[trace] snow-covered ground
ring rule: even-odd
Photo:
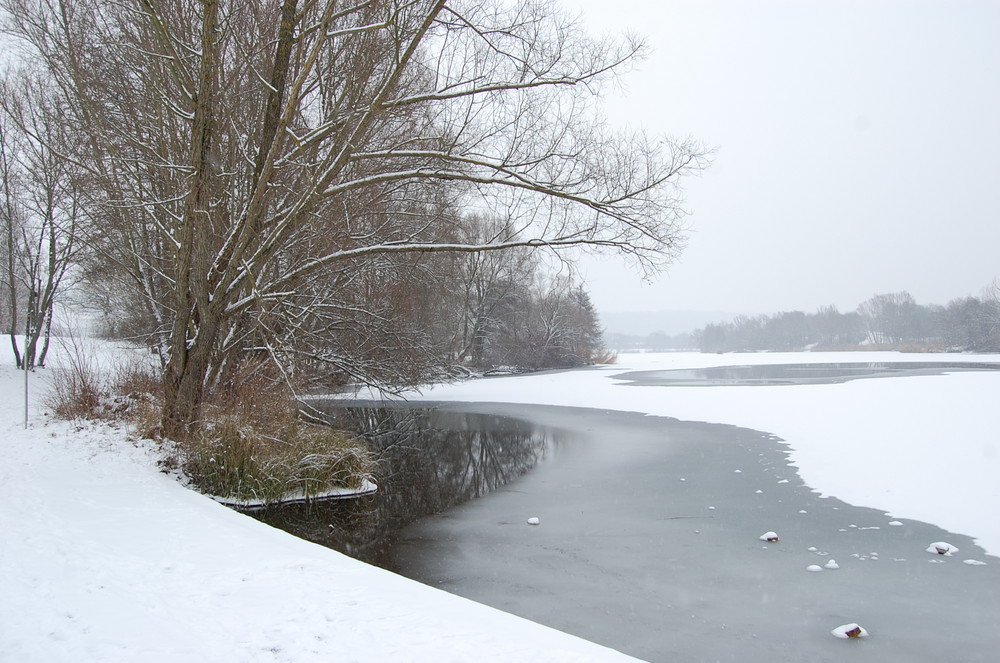
[[[5,356],[0,367],[0,662],[131,662],[418,661],[633,661],[617,652],[380,570],[257,522],[189,490],[157,470],[155,453],[147,445],[127,443],[125,430],[52,421],[38,404],[47,370],[32,375],[33,403],[27,431],[23,420],[23,376]]]
[[[22,374],[0,359],[0,661],[512,661],[629,660],[616,652],[418,584],[267,527],[184,488],[156,469],[154,449],[129,442],[123,429],[51,421],[34,395],[28,429],[23,428]],[[860,380],[840,384],[775,387],[640,387],[612,379],[624,371],[735,364],[867,361],[997,361],[1000,357],[875,354],[797,355],[623,355],[615,367],[482,380],[424,389],[422,399],[531,403],[615,409],[745,426],[773,433],[788,441],[804,481],[825,494],[974,536],[991,554],[1000,554],[1000,415],[995,407],[1000,390],[1000,372]],[[34,393],[43,388],[45,370],[32,376]]]

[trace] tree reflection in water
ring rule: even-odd
[[[421,517],[433,514],[487,493],[521,476],[546,456],[557,442],[554,432],[518,420],[490,415],[408,407],[344,407],[332,402],[323,409],[331,424],[343,429],[355,431],[369,441],[379,458],[378,493],[357,499],[324,501],[301,505],[276,506],[251,515],[275,527],[373,564],[384,565],[398,530]]]

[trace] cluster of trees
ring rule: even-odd
[[[644,351],[663,352],[696,350],[699,346],[694,331],[670,334],[660,331],[653,332],[646,334],[628,334],[617,332],[609,332],[605,331],[605,345],[618,351]]]
[[[957,298],[946,305],[919,305],[909,293],[903,292],[877,295],[859,305],[856,311],[841,314],[835,307],[825,307],[810,315],[799,311],[752,317],[741,316],[729,322],[708,325],[694,333],[697,346],[704,352],[745,351],[792,351],[806,348],[823,349],[843,349],[865,347],[900,349],[913,348],[954,351],[1000,351],[1000,282],[994,282],[980,297]]]
[[[59,151],[66,143],[65,133],[56,116],[22,102],[22,96],[9,89],[5,82],[0,88],[0,175],[2,182],[0,193],[0,262],[0,288],[4,304],[0,309],[0,320],[9,332],[17,367],[29,369],[43,364],[48,351],[56,297],[78,255],[77,235],[80,222],[82,192],[72,164],[59,157]],[[19,345],[15,332],[23,335],[23,343]]]
[[[674,258],[684,227],[678,178],[705,165],[705,152],[698,144],[609,131],[594,104],[606,82],[643,52],[636,40],[593,39],[551,0],[360,0],[352,2],[289,0],[0,0],[4,33],[17,45],[18,64],[3,80],[4,153],[5,253],[12,328],[44,329],[50,324],[52,295],[69,275],[99,301],[116,331],[147,340],[163,357],[163,429],[180,440],[197,427],[205,400],[257,364],[300,384],[320,375],[386,387],[412,383],[455,362],[539,364],[586,361],[596,335],[596,318],[584,292],[565,278],[543,278],[539,251],[571,261],[566,251],[611,250],[655,270]]]

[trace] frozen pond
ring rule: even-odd
[[[840,383],[857,379],[936,375],[966,371],[1000,370],[1000,365],[993,363],[954,362],[854,362],[850,363],[796,364],[766,364],[646,371],[633,371],[620,374],[615,377],[640,386],[766,386]]]
[[[987,555],[970,539],[915,520],[893,520],[883,512],[817,496],[788,464],[787,446],[771,435],[741,428],[596,409],[477,403],[440,406],[447,411],[507,415],[562,433],[556,457],[543,456],[533,470],[486,495],[405,527],[385,563],[401,574],[652,661],[935,661],[939,660],[994,661],[1000,641],[1000,561]],[[831,629],[852,622],[860,623],[872,635],[860,641],[834,639]],[[926,552],[929,544],[942,540],[960,549],[949,557]],[[779,542],[760,541],[761,534],[774,530]],[[832,558],[839,569],[824,568]]]
[[[650,396],[672,404],[686,390],[669,388],[678,372],[633,364],[633,370],[571,372],[531,378],[567,394],[579,383],[608,396],[616,410],[487,402],[410,402],[390,410],[355,408],[350,416],[382,450],[385,475],[379,496],[281,515],[279,526],[423,582],[652,661],[889,661],[994,661],[1000,642],[1000,565],[969,538],[926,523],[824,497],[805,484],[789,461],[789,447],[775,436],[746,428],[622,412]],[[757,383],[830,384],[860,377],[918,376],[995,368],[996,364],[846,362],[819,366],[790,362],[785,366],[725,368],[725,373],[681,374],[682,379],[744,380],[749,389],[687,390],[706,395],[705,404],[736,401],[774,407],[755,395],[800,393],[793,388],[756,388]],[[957,486],[945,481],[925,486],[954,512]],[[837,639],[830,631],[856,621],[871,635],[860,641]],[[817,386],[804,388],[794,403],[819,396],[825,409],[832,394]],[[926,551],[936,541],[959,548],[949,556]],[[927,384],[952,378],[918,378],[918,382],[885,380],[886,385]],[[831,439],[828,464],[843,455],[836,439]],[[913,432],[895,434],[883,424],[879,435],[906,440]],[[533,397],[524,379],[503,379]],[[620,386],[600,392],[604,373]],[[946,451],[923,443],[914,453]],[[777,543],[760,540],[769,530],[778,533]],[[465,383],[469,388],[501,383],[483,380]],[[882,395],[874,380],[862,380]]]
[[[985,556],[970,539],[915,521],[894,521],[881,512],[819,497],[799,480],[779,440],[754,431],[617,412],[570,408],[464,405],[460,410],[508,413],[570,432],[573,449],[489,494],[404,528],[388,565],[403,575],[652,661],[842,661],[848,656],[857,661],[994,661],[1000,638],[1000,561]],[[829,631],[849,621],[861,623],[872,635],[861,642],[837,640]],[[945,540],[961,550],[948,558],[925,552],[929,543]],[[841,568],[809,573],[808,565],[825,565],[832,558]],[[781,537],[778,543],[762,542],[759,537],[772,529]],[[987,561],[986,567],[962,563],[966,559]]]

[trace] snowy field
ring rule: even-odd
[[[32,375],[34,394],[27,431],[23,426],[22,378],[8,357],[0,361],[0,425],[3,453],[0,465],[0,661],[597,661],[630,660],[616,652],[410,581],[269,528],[187,490],[157,470],[154,449],[127,441],[127,430],[50,421],[39,401],[47,370]],[[420,399],[528,403],[603,408],[738,425],[776,434],[788,442],[804,482],[825,494],[973,536],[990,554],[1000,555],[1000,414],[995,407],[1000,390],[1000,372],[859,380],[833,385],[707,388],[631,386],[613,377],[627,371],[761,363],[905,361],[1000,361],[1000,356],[866,354],[768,355],[627,354],[615,366],[517,377],[486,379],[425,389]]]

